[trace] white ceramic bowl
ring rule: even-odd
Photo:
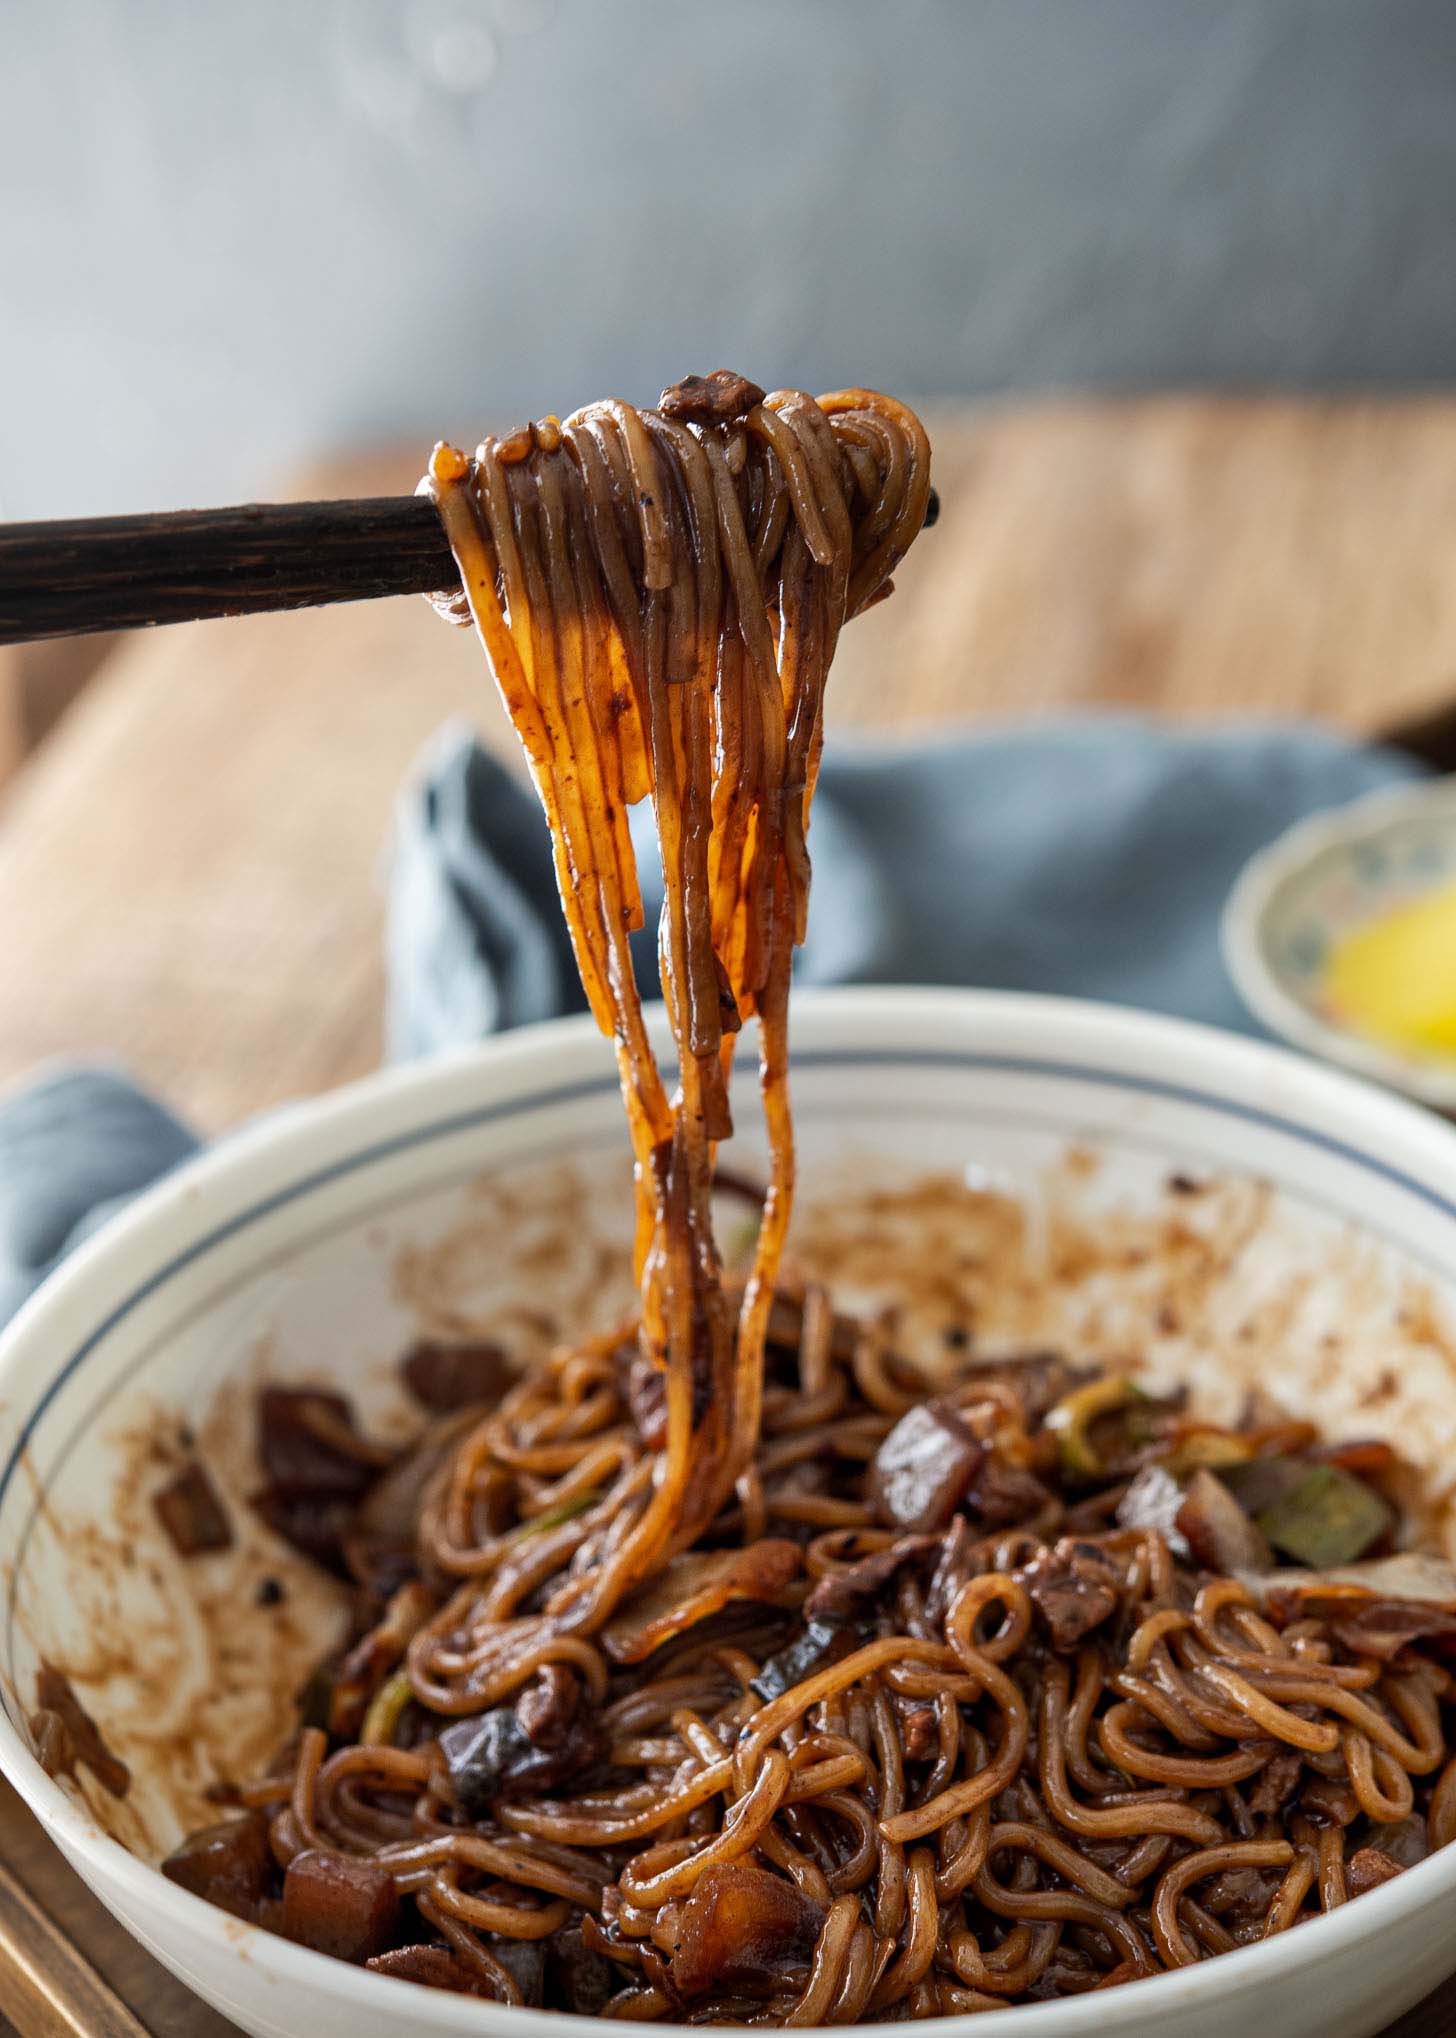
[[[1456,1112],[1456,1058],[1402,1054],[1348,1028],[1331,1012],[1323,996],[1324,968],[1331,947],[1342,935],[1456,877],[1456,782],[1444,780],[1376,792],[1297,824],[1249,861],[1229,897],[1222,922],[1223,949],[1230,973],[1246,1004],[1270,1029],[1291,1042],[1446,1112]]]
[[[519,1033],[454,1062],[383,1075],[253,1129],[175,1176],[79,1251],[0,1340],[1,1765],[77,1869],[121,1920],[178,1975],[257,2038],[394,2038],[399,2031],[577,2038],[575,2020],[457,1999],[341,1965],[237,1922],[166,1882],[151,1865],[214,1762],[243,1769],[277,1723],[281,1693],[318,1640],[327,1600],[238,1508],[239,1547],[186,1565],[169,1552],[148,1506],[181,1421],[191,1426],[229,1493],[247,1491],[248,1398],[260,1375],[337,1380],[377,1425],[395,1418],[392,1360],[420,1327],[488,1326],[522,1345],[620,1304],[623,1201],[622,1139],[610,1055],[585,1021]],[[1456,1373],[1450,1363],[1456,1260],[1456,1132],[1395,1099],[1285,1053],[1173,1022],[1059,1001],[941,992],[858,992],[804,998],[796,1010],[796,1090],[806,1182],[800,1253],[825,1265],[843,1252],[863,1287],[894,1286],[918,1253],[938,1271],[941,1318],[973,1316],[981,1343],[1049,1334],[1094,1352],[1142,1351],[1155,1373],[1189,1372],[1214,1403],[1260,1377],[1295,1407],[1320,1406],[1333,1430],[1401,1433],[1438,1489],[1456,1462]],[[1379,2029],[1456,1968],[1456,1848],[1339,1911],[1259,1946],[1108,1994],[978,2016],[974,2038],[1069,2038],[1089,2033],[1356,2038]],[[137,1779],[125,1804],[51,1781],[33,1759],[25,1724],[39,1651],[62,1660]],[[911,1196],[864,1202],[865,1184],[900,1184],[940,1169],[939,1217]],[[289,1576],[290,1598],[267,1613],[253,1603],[262,1568]],[[752,1071],[735,1094],[741,1124],[752,1123]],[[911,1312],[906,1334],[935,1339],[937,1320]]]

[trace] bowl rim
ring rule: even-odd
[[[1456,1207],[1456,1130],[1396,1095],[1279,1046],[1192,1022],[1083,999],[938,987],[818,989],[795,995],[794,1018],[811,1033],[838,1029],[847,1048],[872,1048],[877,1036],[922,1031],[924,1053],[934,1054],[933,1035],[961,1039],[978,1028],[1009,1036],[1053,1073],[1061,1056],[1087,1055],[1130,1080],[1161,1064],[1177,1074],[1162,1087],[1171,1095],[1263,1099],[1267,1114],[1368,1140],[1397,1180],[1449,1176],[1449,1203]],[[45,1365],[66,1343],[52,1336],[54,1325],[92,1322],[118,1283],[136,1279],[139,1246],[202,1231],[210,1190],[243,1187],[250,1177],[303,1178],[317,1172],[320,1148],[374,1143],[361,1136],[405,1107],[422,1115],[427,1098],[458,1099],[462,1084],[523,1089],[522,1077],[609,1065],[610,1051],[588,1014],[525,1028],[424,1063],[388,1068],[249,1124],[187,1162],[96,1231],[42,1284],[0,1334],[0,1436],[21,1435],[55,1375]],[[570,2013],[519,2009],[429,1990],[349,1965],[237,1920],[168,1880],[109,1835],[46,1774],[4,1708],[0,1708],[0,1768],[45,1829],[153,1930],[170,1917],[180,1938],[223,1967],[243,1961],[283,1988],[293,1981],[333,1996],[340,2008],[390,2008],[406,2027],[477,2036],[502,2017],[520,2037],[579,2038],[581,2018]],[[1220,1994],[1231,2003],[1341,1950],[1361,1945],[1408,1912],[1425,1913],[1456,1891],[1456,1847],[1452,1845],[1360,1898],[1291,1932],[1138,1983],[1136,2005],[1169,2017]],[[1097,1994],[978,2013],[973,2027],[988,2038],[1081,2038],[1109,2028],[1107,2001]],[[646,2038],[664,2026],[623,2020],[619,2028]],[[889,2038],[896,2025],[861,2026]]]
[[[1408,1057],[1320,1016],[1287,989],[1267,953],[1267,917],[1282,891],[1326,852],[1371,839],[1426,809],[1456,821],[1456,781],[1443,779],[1383,787],[1295,822],[1246,861],[1228,894],[1220,919],[1220,943],[1227,969],[1247,1007],[1272,1032],[1310,1052],[1441,1111],[1456,1110],[1456,1063]]]

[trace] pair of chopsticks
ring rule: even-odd
[[[199,510],[122,517],[0,525],[0,644],[452,589],[458,585],[457,569],[437,513],[428,497],[408,496]],[[926,524],[934,523],[940,503],[932,490]]]

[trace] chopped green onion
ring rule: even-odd
[[[588,1490],[521,1524],[511,1532],[507,1540],[517,1542],[559,1526],[586,1512],[604,1497],[599,1489]]]
[[[391,1675],[375,1692],[366,1711],[359,1737],[361,1743],[367,1745],[391,1745],[402,1714],[414,1692],[407,1670],[401,1669]]]
[[[1055,1405],[1045,1417],[1045,1426],[1057,1437],[1064,1470],[1069,1476],[1086,1481],[1103,1475],[1105,1468],[1089,1437],[1090,1425],[1099,1417],[1146,1398],[1143,1390],[1127,1376],[1109,1375],[1094,1380],[1074,1390]]]
[[[1272,1546],[1311,1569],[1324,1569],[1356,1560],[1393,1527],[1393,1514],[1387,1503],[1367,1484],[1336,1466],[1326,1464],[1310,1467],[1296,1486],[1257,1516],[1259,1526]]]

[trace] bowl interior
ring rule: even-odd
[[[59,1785],[90,1829],[155,1863],[185,1827],[214,1817],[208,1786],[256,1770],[287,1729],[291,1697],[340,1615],[333,1591],[253,1516],[252,1394],[263,1380],[324,1382],[352,1396],[367,1429],[397,1434],[416,1421],[397,1384],[397,1358],[419,1336],[493,1336],[524,1361],[553,1341],[613,1323],[630,1307],[627,1177],[611,1057],[585,1026],[574,1024],[446,1068],[393,1076],[253,1135],[191,1169],[92,1246],[10,1332],[0,1360],[0,1684],[13,1735],[0,1734],[4,1765],[43,1816],[54,1816],[58,1792],[23,1751],[41,1660],[64,1668],[133,1777],[125,1797],[110,1796],[85,1769]],[[794,1072],[803,1175],[791,1259],[854,1307],[896,1310],[898,1339],[933,1373],[963,1364],[965,1337],[983,1354],[1050,1344],[1141,1368],[1152,1385],[1185,1379],[1210,1412],[1232,1412],[1256,1384],[1335,1434],[1388,1436],[1417,1461],[1433,1531],[1456,1553],[1456,1144],[1425,1116],[1285,1056],[1176,1025],[1041,1001],[875,993],[804,1002]],[[159,1528],[153,1496],[194,1449],[210,1467],[234,1524],[232,1549],[183,1561]],[[736,1084],[734,1168],[750,1173],[762,1160],[751,1074]]]

